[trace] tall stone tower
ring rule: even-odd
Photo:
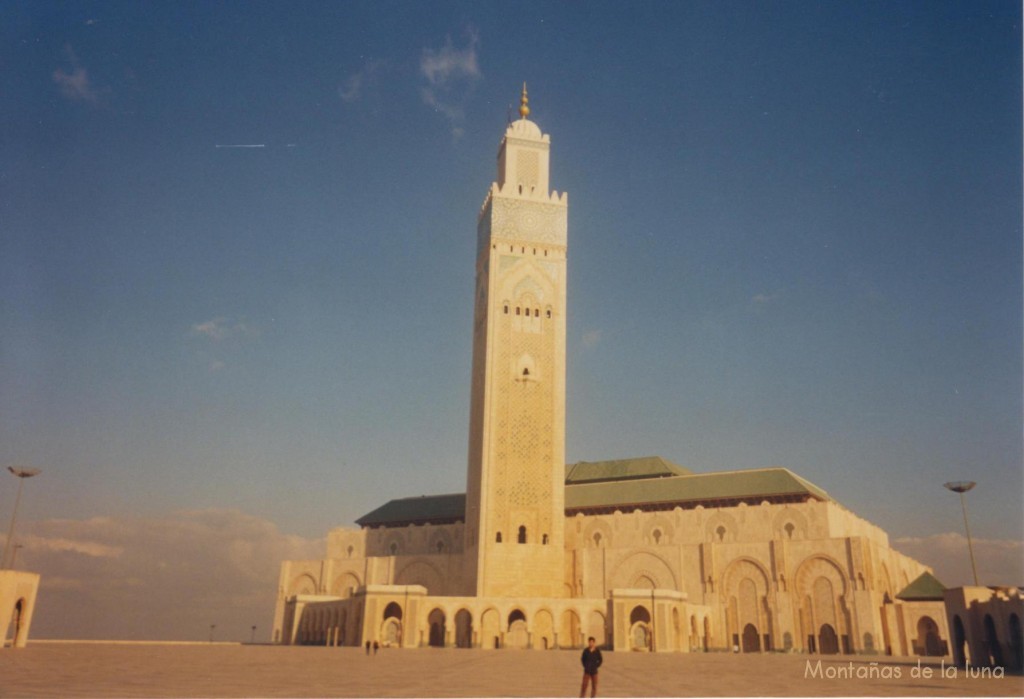
[[[478,236],[465,541],[468,593],[488,597],[565,597],[564,548],[564,482],[567,195],[548,191],[550,139],[530,119],[525,84],[518,119],[509,125],[499,148],[497,181],[493,183],[478,216]]]

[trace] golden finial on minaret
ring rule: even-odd
[[[530,110],[528,104],[528,98],[527,91],[526,82],[523,82],[523,87],[520,106],[519,111],[521,118],[526,119],[530,113]]]

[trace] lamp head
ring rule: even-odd
[[[971,481],[956,481],[954,482],[950,482],[944,483],[944,487],[953,492],[960,493],[964,493],[969,491],[975,487],[976,483]]]
[[[8,466],[8,471],[20,478],[28,478],[39,474],[42,470],[31,468],[17,468]]]

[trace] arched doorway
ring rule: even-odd
[[[549,610],[541,609],[534,614],[531,635],[534,649],[546,650],[554,648],[554,638],[555,634],[554,623],[554,619]]]
[[[703,639],[703,648],[706,652],[711,646],[712,636],[711,638],[710,618],[705,616],[703,624],[704,632]]]
[[[953,621],[953,629],[954,645],[953,652],[954,664],[961,666],[965,666],[967,659],[965,648],[966,642],[964,627],[959,615],[955,615]]]
[[[944,644],[941,640],[937,623],[931,617],[925,616],[918,621],[917,628],[919,652],[926,656],[945,656],[945,651]]]
[[[461,648],[472,648],[472,616],[468,610],[462,609],[456,613],[455,618],[456,642],[456,647]]]
[[[428,616],[429,638],[429,646],[434,647],[444,647],[446,634],[446,621],[444,613],[440,608],[435,608]]]
[[[580,620],[575,611],[568,609],[563,612],[561,619],[561,628],[558,640],[558,646],[561,648],[579,648],[582,644],[581,635]]]
[[[380,632],[381,644],[386,647],[395,646],[401,646],[403,630],[402,618],[403,614],[401,606],[395,602],[387,604],[383,613],[383,621]]]
[[[757,629],[753,624],[749,623],[744,626],[742,637],[742,652],[747,653],[760,652],[761,648],[759,634]]]
[[[650,625],[651,621],[651,617],[649,612],[643,605],[638,605],[631,611],[630,618],[630,645],[632,650],[639,651],[648,651],[652,650],[652,641]]]
[[[491,608],[484,611],[481,617],[480,646],[485,649],[494,649],[500,647],[500,617],[495,609]]]
[[[838,637],[834,628],[831,624],[826,623],[821,626],[819,631],[818,640],[819,652],[822,654],[838,654],[839,650]]]
[[[505,641],[505,647],[509,648],[524,649],[528,647],[529,643],[529,636],[525,614],[520,610],[516,609],[510,613],[508,619],[508,629]]]
[[[683,650],[683,631],[678,608],[673,608],[672,612],[674,636],[674,650]]]
[[[24,604],[24,599],[19,599],[15,605],[10,620],[9,625],[5,623],[5,631],[3,639],[0,639],[0,650],[7,641],[7,629],[10,628],[13,633],[11,639],[11,647],[14,648],[18,647],[20,633],[22,624]]]
[[[991,615],[986,614],[984,619],[985,639],[989,657],[988,661],[991,666],[1004,666],[1002,650],[997,634],[994,622]]]
[[[1022,636],[1022,631],[1019,616],[1015,613],[1010,615],[1008,624],[1009,630],[1009,641],[1008,645],[1010,652],[1012,669],[1019,670],[1024,669],[1024,636]]]

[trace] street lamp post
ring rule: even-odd
[[[216,628],[216,624],[210,624],[210,629],[209,642],[212,643],[214,638],[214,631]]]
[[[945,482],[944,487],[951,491],[959,494],[961,503],[968,545],[973,577],[975,586],[979,585],[971,536],[968,523],[964,494],[974,488],[977,483],[968,481]]]
[[[16,497],[14,509],[4,549],[3,557],[0,561],[0,569],[7,569],[7,564],[8,552],[12,545],[14,534],[16,521],[24,480],[40,473],[39,469],[22,468],[8,467],[8,471],[20,479]]]

